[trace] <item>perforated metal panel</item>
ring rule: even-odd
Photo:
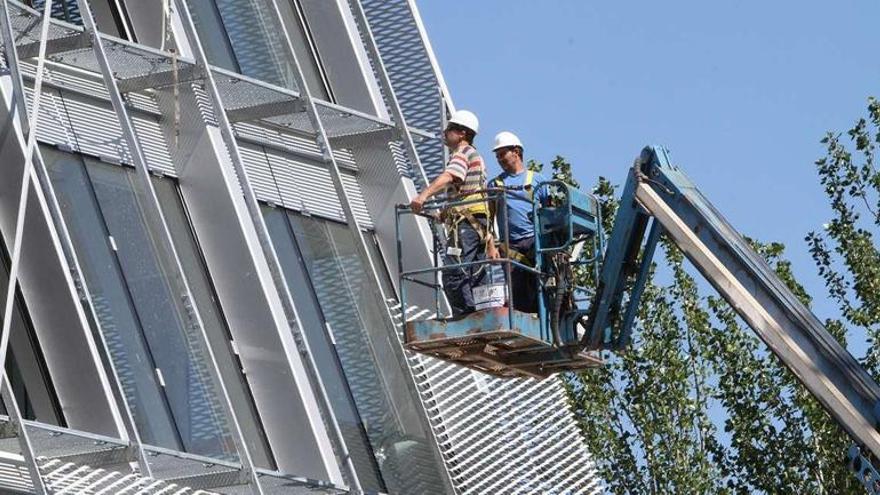
[[[540,381],[532,379],[499,379],[428,357],[408,352],[408,359],[440,447],[456,488],[464,494],[551,493],[570,493],[587,494],[600,493],[602,488],[568,404],[562,384],[554,377]],[[426,310],[411,306],[407,312],[407,319],[421,319],[430,316]],[[388,301],[400,321],[400,307],[393,301]]]
[[[439,131],[443,121],[440,94],[440,85],[408,0],[360,0],[365,13],[404,116],[409,125],[433,132]],[[416,145],[420,159],[430,179],[443,170],[443,149],[439,141],[427,141]]]

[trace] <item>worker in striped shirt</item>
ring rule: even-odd
[[[447,191],[450,201],[456,200],[469,203],[448,208],[444,213],[447,229],[447,245],[443,264],[447,266],[484,260],[488,246],[494,247],[492,235],[488,227],[488,210],[485,194],[487,174],[484,161],[472,144],[479,126],[477,117],[469,111],[461,110],[453,114],[444,133],[444,142],[453,152],[443,172],[411,202],[411,209],[417,213],[421,211],[425,202],[436,194]],[[452,311],[453,318],[464,316],[475,310],[473,288],[484,284],[488,267],[484,265],[448,268],[443,270],[443,287]]]

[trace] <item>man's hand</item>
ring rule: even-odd
[[[501,258],[499,250],[495,247],[491,246],[487,248],[486,255],[488,259],[492,259],[493,260]]]
[[[419,213],[422,211],[424,203],[425,203],[426,199],[421,193],[411,201],[410,206],[414,213]]]

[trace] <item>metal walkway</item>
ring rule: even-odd
[[[132,445],[121,440],[29,421],[24,421],[42,479],[49,493],[89,494],[107,494],[130,493],[165,495],[204,494],[242,494],[251,492],[249,486],[241,481],[239,464],[182,453],[154,447],[144,446],[153,477],[144,476],[137,470],[136,453]],[[18,442],[17,428],[8,416],[0,416],[0,488],[18,493],[33,493],[33,484]],[[347,494],[349,490],[322,481],[286,475],[272,471],[256,469],[263,491],[268,494]]]

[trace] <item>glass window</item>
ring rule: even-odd
[[[385,482],[391,493],[444,493],[444,487],[437,460],[433,453],[429,433],[423,429],[420,417],[421,407],[406,385],[409,378],[394,353],[396,334],[384,314],[386,303],[379,296],[379,291],[358,256],[354,237],[347,226],[290,212],[285,212],[323,316],[335,342],[335,349]],[[302,297],[298,292],[293,297]]]
[[[81,158],[46,148],[43,153],[77,250],[105,339],[143,439],[147,443],[217,458],[235,459],[235,450],[219,390],[211,375],[211,363],[199,330],[172,279],[176,271],[170,254],[163,251],[162,245],[149,228],[138,178],[132,169]],[[180,201],[166,192],[164,200]],[[218,316],[207,311],[208,321]]]
[[[80,159],[75,156],[44,147],[42,152],[69,231],[75,246],[103,336],[139,431],[145,443],[178,449],[180,444],[167,402],[158,382],[153,360],[139,327],[138,317],[123,277],[88,177]]]
[[[284,35],[270,0],[186,0],[207,56],[211,63],[282,87],[296,89],[293,62],[287,58],[287,49]],[[311,93],[315,96],[326,100],[330,100],[330,93],[309,32],[297,0],[279,0],[278,5],[296,55]]]
[[[187,0],[190,13],[202,46],[208,61],[212,64],[240,74],[241,70],[236,60],[230,40],[223,25],[223,21],[217,8],[217,3],[213,0]]]
[[[42,354],[20,290],[16,294],[13,309],[9,347],[6,362],[6,370],[22,417],[54,425],[64,425],[64,418]],[[10,259],[4,245],[0,245],[0,300],[4,300],[8,288]],[[4,401],[0,401],[0,413],[7,414]],[[4,317],[5,303],[0,308],[0,320]]]
[[[325,322],[310,284],[301,255],[284,210],[276,208],[264,207],[263,214],[287,282],[296,304],[300,326],[308,342],[321,379],[330,400],[333,414],[338,423],[363,488],[372,491],[384,491],[376,463],[359,415],[355,408],[348,384],[342,372],[333,342],[325,329]]]
[[[168,226],[200,315],[228,393],[232,402],[236,407],[237,417],[254,462],[257,466],[272,469],[276,468],[253,398],[241,372],[243,366],[231,349],[231,335],[223,317],[222,310],[193,232],[176,183],[171,179],[154,177],[153,183]]]
[[[89,0],[89,5],[92,10],[97,28],[102,32],[118,38],[131,39],[130,32],[127,28],[127,16],[118,3],[112,0]],[[53,0],[52,9],[52,17],[74,24],[82,25],[82,18],[76,0]],[[45,0],[34,0],[30,3],[33,8],[41,11],[45,5]]]
[[[303,76],[312,96],[328,101],[335,101],[325,70],[320,61],[319,53],[301,4],[300,0],[277,0],[282,19],[291,39],[295,55],[300,64]]]

